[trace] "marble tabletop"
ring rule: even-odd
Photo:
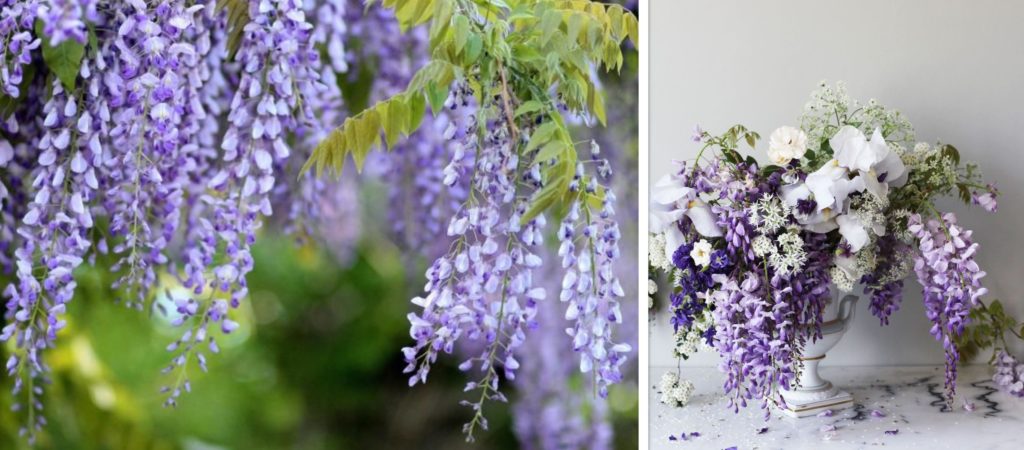
[[[1024,400],[994,389],[989,366],[960,367],[957,401],[952,410],[946,406],[942,396],[944,375],[942,367],[821,367],[821,375],[854,396],[854,407],[832,412],[831,417],[788,418],[774,410],[766,422],[760,404],[753,404],[735,413],[727,407],[727,400],[721,393],[723,375],[713,368],[684,368],[682,377],[694,382],[695,391],[687,406],[676,408],[660,403],[657,385],[663,373],[676,368],[652,368],[650,399],[650,450],[687,449],[724,449],[735,446],[738,450],[755,449],[856,449],[884,447],[898,449],[1024,449]],[[964,399],[974,405],[973,412],[964,407]]]

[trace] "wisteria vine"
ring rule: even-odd
[[[164,404],[174,407],[192,387],[191,378],[219,349],[216,338],[240,327],[235,311],[249,296],[246,278],[254,263],[251,250],[266,223],[304,240],[319,239],[350,249],[359,226],[356,185],[348,175],[334,181],[306,171],[310,165],[339,167],[348,153],[388,188],[393,236],[406,248],[432,258],[425,295],[414,301],[424,310],[410,315],[415,345],[405,350],[412,368],[410,383],[425,382],[432,363],[462,340],[482,340],[483,352],[469,358],[462,368],[481,374],[467,386],[478,395],[466,435],[485,425],[484,401],[505,399],[501,385],[517,376],[528,334],[545,322],[538,306],[552,301],[555,293],[534,281],[541,267],[554,257],[545,242],[549,220],[559,223],[557,258],[564,274],[560,294],[571,325],[565,338],[579,355],[579,370],[591,380],[597,398],[622,379],[621,367],[632,348],[615,337],[624,292],[615,272],[621,234],[615,214],[616,197],[606,183],[612,167],[593,144],[591,157],[579,157],[562,114],[605,121],[605,106],[592,69],[620,67],[624,40],[637,34],[635,17],[622,7],[597,3],[530,0],[493,8],[462,0],[441,0],[430,8],[396,9],[395,1],[321,0],[171,0],[118,2],[31,0],[2,3],[0,33],[3,38],[0,159],[0,265],[15,278],[5,289],[6,309],[2,340],[15,342],[5,370],[13,378],[14,408],[26,416],[22,432],[31,442],[44,425],[42,389],[48,383],[45,350],[54,346],[76,290],[75,269],[101,258],[109,263],[117,300],[134,309],[151,307],[181,333],[168,347]],[[541,65],[521,51],[532,46],[559,54],[563,62]],[[366,160],[368,148],[380,142],[392,151]],[[361,86],[365,73],[372,73],[373,84]],[[339,135],[349,147],[337,154]],[[379,129],[363,126],[371,115]]]

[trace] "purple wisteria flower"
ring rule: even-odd
[[[970,310],[987,291],[979,281],[987,274],[980,269],[974,258],[979,245],[971,241],[972,231],[964,229],[957,224],[955,215],[946,212],[940,219],[930,219],[926,222],[918,215],[912,215],[908,221],[908,228],[918,240],[920,253],[916,255],[914,268],[918,281],[923,287],[924,302],[927,316],[933,324],[929,333],[942,343],[946,356],[946,385],[947,397],[951,402],[955,393],[956,365],[959,359],[959,352],[953,339],[962,333],[969,319]]]
[[[110,270],[122,273],[112,287],[124,290],[127,303],[140,309],[157,278],[156,270],[170,261],[164,250],[174,238],[179,222],[184,197],[185,169],[195,164],[199,126],[193,117],[205,115],[202,103],[187,101],[197,95],[190,91],[189,80],[198,76],[202,56],[190,41],[195,29],[197,7],[185,8],[185,1],[166,1],[151,7],[131,2],[122,5],[123,20],[115,38],[103,44],[112,58],[103,72],[103,88],[106,92],[101,104],[104,116],[108,115],[110,144],[125,151],[110,154],[103,166],[103,180],[108,192],[103,204],[110,218],[110,234],[116,241],[110,251],[119,257]]]
[[[94,223],[91,210],[87,207],[99,186],[95,168],[101,157],[91,120],[91,112],[85,108],[81,98],[69,95],[56,79],[52,86],[53,94],[43,107],[43,134],[38,143],[37,168],[32,175],[32,186],[36,193],[22,218],[17,233],[27,238],[15,252],[17,280],[5,288],[7,318],[13,318],[0,333],[0,341],[14,340],[17,350],[7,362],[7,373],[15,378],[13,393],[16,398],[15,409],[26,409],[30,421],[21,432],[33,439],[35,432],[45,424],[40,399],[47,369],[39,353],[55,344],[57,332],[67,324],[64,318],[67,303],[72,299],[76,285],[71,273],[83,262],[92,242],[87,235]],[[88,62],[83,64],[82,77],[88,80],[91,69]],[[37,275],[36,268],[42,268],[41,275]]]
[[[514,182],[520,164],[505,127],[499,124],[491,128],[484,146],[468,149],[476,153],[477,176],[470,181],[477,195],[469,198],[457,215],[451,217],[446,234],[455,240],[449,252],[435,260],[427,272],[426,296],[414,298],[413,303],[424,310],[420,313],[409,313],[414,346],[403,348],[410,386],[426,381],[431,367],[440,353],[452,353],[457,340],[466,339],[484,342],[482,353],[461,363],[460,369],[467,372],[477,369],[482,373],[478,380],[467,383],[466,391],[479,392],[479,400],[465,402],[476,412],[464,430],[470,439],[477,426],[486,429],[487,423],[482,411],[485,400],[506,401],[501,389],[501,378],[513,380],[520,365],[515,355],[537,315],[537,303],[547,298],[545,288],[533,285],[534,271],[544,263],[535,250],[543,241],[542,230],[547,222],[542,214],[521,225],[521,218],[526,209],[527,201]]]
[[[80,43],[85,43],[87,38],[87,22],[95,22],[99,19],[96,0],[40,0],[38,4],[38,16],[43,24],[43,32],[49,39],[49,44],[55,46],[68,39],[72,39]],[[145,9],[144,1],[138,0],[132,0],[133,5],[140,9]]]
[[[997,353],[994,363],[996,371],[993,376],[993,380],[996,384],[1012,395],[1024,398],[1024,365],[1006,351],[1002,350]]]
[[[998,192],[994,184],[988,184],[985,191],[977,192],[972,192],[971,197],[972,203],[980,206],[988,212],[996,212],[998,208],[998,203],[996,199]]]
[[[606,400],[596,397],[587,389],[566,389],[580,373],[575,359],[565,357],[572,349],[571,343],[565,339],[565,330],[574,324],[564,319],[564,310],[559,302],[545,300],[538,303],[538,315],[536,328],[520,349],[517,359],[524,363],[516,376],[517,395],[513,408],[515,433],[522,448],[531,450],[558,449],[610,449],[613,444],[609,405]],[[560,286],[561,280],[557,257],[547,258],[544,269],[540,274],[544,286]]]
[[[580,371],[585,374],[593,372],[597,391],[601,397],[606,397],[608,385],[618,383],[622,378],[620,368],[631,348],[628,344],[615,343],[612,326],[623,322],[619,299],[624,296],[624,291],[614,272],[614,264],[619,256],[618,242],[621,237],[617,223],[613,220],[614,193],[606,191],[601,210],[597,212],[582,208],[579,203],[574,203],[560,226],[558,236],[560,242],[559,253],[565,273],[561,286],[560,301],[568,303],[565,318],[575,322],[574,327],[567,330],[573,342],[573,348],[580,356]]]
[[[26,66],[32,63],[33,53],[41,44],[41,39],[32,33],[33,26],[38,10],[38,1],[10,1],[5,3],[0,11],[0,36],[5,44],[0,50],[0,61],[4,62],[0,70],[0,82],[6,95],[13,98],[18,98],[22,93],[21,85],[24,81]]]
[[[235,56],[239,64],[238,83],[227,114],[228,124],[220,145],[222,166],[205,182],[206,191],[198,198],[209,216],[197,218],[197,223],[190,230],[190,239],[199,244],[190,248],[183,275],[185,286],[193,290],[194,297],[175,299],[180,316],[175,323],[183,323],[193,317],[199,317],[198,324],[188,329],[172,347],[177,352],[179,343],[202,342],[210,337],[206,328],[217,323],[222,333],[231,333],[239,324],[229,317],[229,310],[238,307],[248,294],[246,276],[253,268],[251,249],[263,217],[272,215],[271,194],[275,184],[277,169],[286,164],[292,152],[286,135],[312,123],[314,115],[309,102],[303,99],[304,94],[317,91],[319,72],[315,70],[319,56],[310,42],[311,24],[306,21],[301,2],[289,0],[254,0],[249,3],[250,22],[245,26],[239,48]],[[202,367],[205,363],[201,353],[195,354],[193,345],[184,345],[170,367],[185,372],[193,355]],[[174,385],[165,389],[169,394],[168,403],[173,405],[183,386]],[[214,299],[215,291],[229,293],[229,300]],[[223,248],[224,256],[217,262],[214,258],[218,246]],[[216,352],[212,338],[209,350]]]

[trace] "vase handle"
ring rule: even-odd
[[[821,328],[822,335],[826,335],[845,332],[852,321],[854,316],[856,303],[859,297],[852,295],[846,295],[840,302],[837,315],[834,319],[822,323]]]
[[[855,314],[855,306],[859,297],[854,295],[846,295],[841,301],[837,318],[841,322],[845,328],[852,320]]]

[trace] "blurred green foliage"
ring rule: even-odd
[[[256,268],[250,276],[251,300],[236,312],[242,327],[228,338],[220,338],[222,353],[211,357],[209,374],[193,374],[193,392],[182,397],[178,408],[164,408],[160,387],[169,381],[159,371],[170,362],[166,347],[178,334],[156,311],[135,311],[116,304],[109,286],[112,279],[101,262],[76,274],[81,287],[69,307],[69,327],[60,334],[58,347],[46,354],[54,377],[44,397],[49,424],[36,448],[81,449],[458,449],[517,449],[507,408],[492,408],[491,429],[473,446],[464,443],[460,430],[468,411],[458,405],[465,377],[454,367],[458,358],[442,360],[428,385],[408,389],[400,349],[409,342],[407,316],[409,292],[417,286],[406,279],[422,271],[404,260],[398,250],[382,239],[367,240],[343,266],[326,252],[295,246],[290,239],[264,236],[255,247]],[[16,434],[22,418],[11,412],[10,379],[5,376],[0,398],[4,409],[0,417],[0,449],[30,448]],[[614,393],[625,421],[616,429],[635,444],[635,384]]]

